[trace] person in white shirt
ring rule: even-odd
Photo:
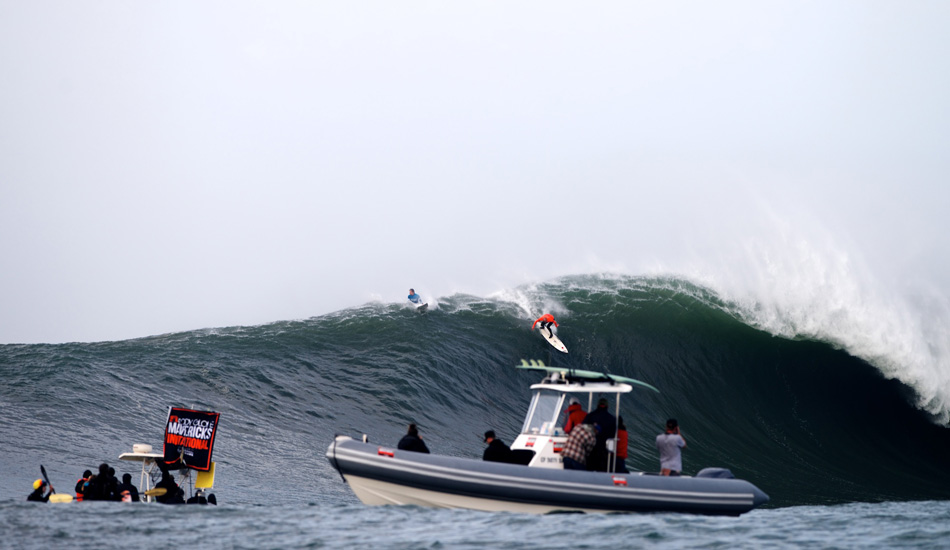
[[[682,462],[681,449],[686,447],[686,442],[680,431],[677,420],[671,418],[666,423],[666,431],[656,437],[656,445],[660,453],[661,471],[661,475],[666,476],[680,476],[682,469]]]

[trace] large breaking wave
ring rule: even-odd
[[[652,441],[666,417],[677,416],[690,443],[683,460],[687,474],[706,466],[726,466],[771,494],[773,505],[809,504],[950,497],[945,367],[939,348],[918,349],[926,335],[882,337],[844,304],[836,321],[810,326],[806,312],[784,311],[775,302],[744,302],[678,277],[583,276],[517,288],[487,297],[456,295],[433,299],[429,313],[421,315],[402,304],[373,303],[308,320],[180,333],[126,341],[85,344],[0,346],[0,401],[10,420],[1,425],[0,475],[28,484],[41,462],[63,483],[102,461],[112,462],[135,443],[159,444],[168,405],[205,408],[223,413],[214,455],[219,464],[217,492],[225,502],[273,502],[354,499],[322,456],[335,433],[368,434],[371,440],[392,445],[414,421],[434,452],[479,458],[483,447],[479,434],[490,427],[510,443],[522,423],[530,386],[539,375],[512,368],[523,358],[634,377],[658,387],[662,393],[636,392],[621,407],[630,432],[630,467],[653,472],[659,467]],[[551,311],[561,324],[560,335],[571,353],[559,355],[528,328],[541,311]]]

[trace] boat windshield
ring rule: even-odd
[[[561,392],[538,390],[533,396],[523,428],[521,433],[550,435],[554,434],[554,430],[558,425],[558,420],[561,412],[564,396]]]

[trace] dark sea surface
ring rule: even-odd
[[[895,365],[882,366],[850,354],[845,342],[782,338],[749,324],[713,292],[683,280],[612,277],[573,277],[488,298],[458,295],[433,300],[425,315],[403,304],[371,304],[311,319],[252,327],[217,328],[117,342],[0,346],[0,476],[0,546],[14,548],[67,547],[95,539],[97,547],[193,545],[234,548],[338,548],[374,545],[403,548],[785,547],[845,548],[866,547],[950,548],[950,429],[919,405],[926,381],[913,388],[893,379]],[[601,371],[644,380],[662,392],[634,391],[621,405],[630,436],[629,468],[655,472],[659,467],[653,440],[667,417],[677,417],[690,444],[684,453],[684,474],[709,466],[725,466],[770,494],[769,506],[734,519],[663,514],[534,516],[409,508],[372,508],[361,505],[323,456],[337,432],[393,445],[415,421],[432,452],[474,458],[483,452],[482,433],[489,427],[510,443],[522,425],[531,385],[541,376],[513,368],[522,359],[539,359],[553,365]],[[169,405],[221,412],[215,446],[217,507],[177,507],[89,503],[40,505],[24,502],[42,463],[58,491],[67,493],[83,471],[106,462],[138,479],[136,465],[116,459],[138,442],[160,446]],[[554,312],[570,354],[559,354],[528,328],[541,311]]]
[[[841,548],[900,548],[929,549],[950,547],[950,501],[859,503],[824,506],[800,506],[755,510],[737,518],[669,514],[613,515],[553,514],[544,516],[406,507],[367,507],[357,504],[304,503],[260,505],[232,504],[215,507],[116,504],[103,502],[48,505],[7,501],[0,504],[0,548],[36,549],[80,547],[107,548],[224,548],[247,549],[318,548],[470,549],[493,548],[556,550],[615,548]]]

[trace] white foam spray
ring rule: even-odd
[[[512,314],[521,317],[529,321],[533,321],[545,313],[550,313],[556,318],[566,316],[570,310],[549,293],[544,290],[543,286],[535,283],[512,289],[506,289],[493,293],[489,297],[500,302],[512,304],[518,310]]]
[[[776,232],[747,240],[738,257],[735,253],[717,267],[705,262],[695,264],[686,277],[717,292],[727,303],[732,314],[751,325],[778,336],[795,339],[812,339],[827,342],[873,365],[886,377],[898,380],[916,390],[919,408],[933,415],[936,422],[947,426],[950,422],[950,302],[938,292],[916,280],[912,286],[883,278],[866,264],[854,246],[847,250],[828,233],[812,225],[807,230],[776,222]]]

